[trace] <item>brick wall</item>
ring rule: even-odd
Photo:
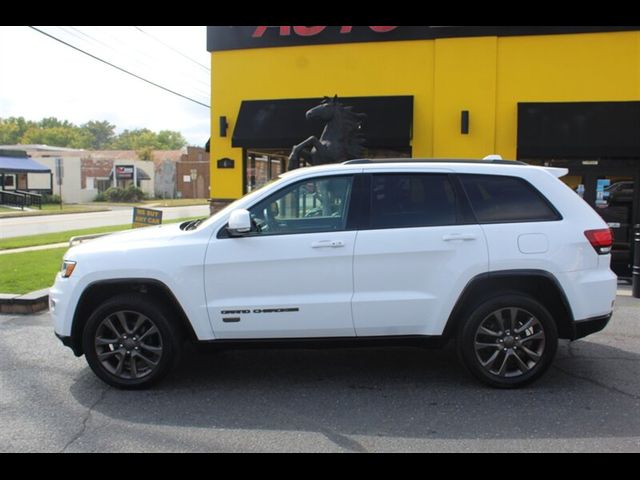
[[[95,178],[98,177],[108,178],[112,171],[114,161],[110,159],[94,159],[90,157],[81,159],[81,189],[87,189],[87,177]]]
[[[209,162],[198,161],[194,162],[186,161],[181,161],[176,164],[176,182],[177,190],[181,195],[182,198],[210,198],[209,190],[210,180],[209,174],[210,168]],[[197,176],[195,182],[191,179],[191,170],[197,171]]]

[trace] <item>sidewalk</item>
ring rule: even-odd
[[[62,243],[51,244],[29,247],[18,248],[12,249],[0,250],[0,255],[5,255],[10,254],[27,252],[32,251],[52,249],[58,248],[69,247],[69,242],[64,242]]]
[[[626,284],[620,284],[619,282],[617,292],[618,297],[619,296],[623,296],[632,297],[632,285]]]
[[[131,223],[133,210],[130,206],[118,209],[114,209],[110,211],[59,215],[52,217],[47,215],[26,217],[8,218],[0,219],[0,238],[6,238],[81,229]],[[163,213],[163,220],[168,220],[189,217],[208,217],[210,213],[208,204],[199,206],[179,207],[163,207],[159,208]]]

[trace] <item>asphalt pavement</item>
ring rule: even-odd
[[[441,350],[394,348],[318,350],[235,350],[217,353],[192,349],[186,352],[179,368],[155,389],[138,392],[119,391],[104,384],[54,336],[49,313],[30,316],[0,316],[0,452],[640,452],[640,301],[626,295],[618,297],[614,319],[604,331],[574,343],[562,342],[552,368],[539,382],[519,391],[495,391],[476,382],[459,365],[452,347]]]
[[[33,235],[80,229],[127,224],[132,222],[133,207],[111,207],[111,211],[70,214],[21,217],[12,217],[0,218],[0,239],[21,236]],[[209,205],[200,205],[198,206],[172,207],[149,207],[163,211],[163,220],[191,217],[209,216]]]

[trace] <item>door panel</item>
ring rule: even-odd
[[[441,335],[451,309],[470,278],[488,270],[486,242],[481,228],[476,225],[398,229],[359,232],[354,255],[354,286],[353,313],[357,336],[398,335]]]
[[[353,309],[354,323],[357,336],[398,335],[440,335],[456,300],[471,277],[488,270],[486,241],[481,228],[473,224],[461,225],[465,207],[451,176],[446,173],[427,174],[406,172],[397,174],[374,174],[371,179],[370,226],[358,233],[354,255],[354,288]]]
[[[355,336],[350,304],[353,292],[353,253],[356,235],[354,230],[346,231],[353,180],[352,174],[308,179],[285,187],[249,209],[255,229],[246,236],[239,238],[216,238],[208,248],[205,265],[205,283],[208,310],[216,338],[278,338]]]
[[[353,251],[356,232],[331,232],[296,235],[235,238],[218,240],[207,252],[205,279],[209,314],[216,338],[282,338],[354,336],[350,305],[353,289],[352,266]],[[314,246],[322,241],[328,245],[324,249]]]

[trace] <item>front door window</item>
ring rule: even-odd
[[[285,188],[259,203],[249,210],[256,225],[255,235],[279,235],[337,231],[344,230],[347,222],[348,207],[353,177],[349,176],[327,177],[306,180]]]

